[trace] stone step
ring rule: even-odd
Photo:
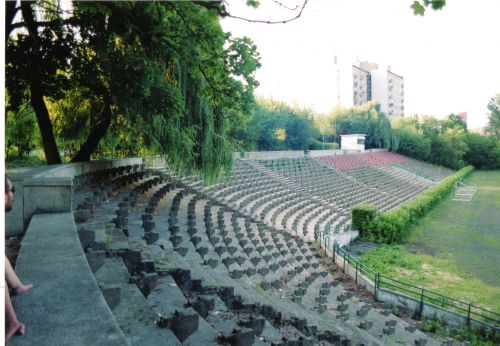
[[[159,278],[157,285],[148,297],[148,301],[155,311],[167,321],[176,336],[183,344],[196,345],[208,345],[216,343],[217,331],[204,320],[192,307],[188,307],[188,302],[170,274]]]

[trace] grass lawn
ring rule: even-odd
[[[382,247],[363,256],[363,261],[369,265],[388,275],[464,301],[471,301],[480,306],[500,313],[500,171],[476,171],[467,180],[478,188],[472,202],[464,202],[445,200],[416,225],[411,230],[404,247]]]

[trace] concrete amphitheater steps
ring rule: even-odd
[[[118,258],[107,258],[103,266],[95,273],[96,279],[107,298],[108,303],[112,309],[114,315],[127,340],[127,345],[183,345],[170,329],[166,328],[158,328],[157,323],[159,316],[151,307],[143,294],[134,283],[129,284],[130,279],[130,275],[122,259]]]
[[[136,205],[128,214],[128,239],[121,239],[121,250],[134,252],[140,256],[139,262],[154,263],[155,270],[145,273],[129,268],[142,292],[134,285],[122,284],[103,283],[103,292],[111,292],[117,288],[127,297],[115,306],[110,299],[121,325],[134,331],[127,334],[130,344],[142,344],[158,330],[150,328],[160,316],[168,320],[175,316],[190,323],[198,323],[198,327],[186,332],[165,329],[172,341],[187,345],[228,343],[236,345],[254,344],[297,345],[311,345],[311,330],[317,331],[317,337],[324,345],[335,344],[434,344],[433,340],[422,333],[406,330],[407,324],[394,316],[386,316],[355,296],[346,296],[346,291],[330,276],[319,275],[321,267],[310,265],[316,258],[304,259],[312,254],[304,242],[286,232],[270,229],[261,222],[244,215],[230,207],[205,198],[204,194],[183,184],[174,183],[175,187],[165,194],[157,204],[152,217],[160,238],[154,243],[148,245],[144,237],[143,211],[160,185],[148,190],[139,197]],[[107,207],[98,208],[95,221],[106,222],[100,218],[105,214],[109,217],[118,205],[117,201],[127,194],[118,193]],[[289,297],[283,295],[278,287],[260,285],[269,278],[289,284],[286,289],[294,294]],[[261,334],[251,331],[251,322],[240,324],[241,319],[247,320],[250,312],[254,318],[265,321]],[[137,277],[148,273],[156,276],[156,281],[145,289]],[[275,253],[278,257],[253,262],[256,256]],[[212,302],[209,308],[199,310],[198,301]],[[285,277],[299,266],[301,271],[289,280]],[[138,331],[146,320],[149,333]],[[210,217],[214,230],[207,229],[207,214]],[[259,271],[256,263],[269,267],[269,271]],[[223,248],[220,254],[216,251],[217,244]],[[309,283],[312,272],[319,272]],[[224,263],[223,258],[232,258],[231,262]],[[134,319],[137,315],[142,316],[140,320]],[[257,250],[269,246],[269,250]],[[315,308],[323,306],[322,312]],[[120,250],[116,245],[112,250]],[[270,275],[271,271],[280,275]],[[299,299],[293,298],[300,293]],[[165,326],[172,328],[166,321]]]
[[[126,340],[99,289],[85,257],[78,237],[72,213],[60,213],[58,214],[38,214],[33,217],[26,233],[16,264],[16,272],[25,282],[33,283],[34,287],[22,296],[14,297],[14,305],[19,319],[27,325],[26,334],[21,337],[14,337],[8,344],[13,345],[125,345]]]
[[[197,269],[196,263],[200,263],[202,259],[197,259],[191,267],[194,273],[195,273],[209,282],[213,281],[213,277],[218,277],[223,279],[222,282],[234,282],[234,287],[232,283],[233,290],[237,286],[236,282],[242,282],[239,284],[243,287],[247,286],[251,281],[247,282],[244,275],[241,279],[232,279],[227,277],[227,273],[224,275],[224,271],[219,271],[215,269],[218,273],[218,274],[206,276],[205,274],[209,273],[212,269],[207,268],[200,273]],[[191,199],[192,195],[186,195],[184,198],[185,202],[179,201],[179,220],[181,220],[181,214],[187,210],[186,206],[188,205],[187,201]],[[254,294],[249,294],[250,292],[246,289],[242,289],[246,293],[241,293],[252,301],[263,302],[262,300]],[[353,302],[351,305],[355,307],[357,312],[359,310],[363,311],[364,303]],[[350,323],[352,328],[359,328],[358,322],[359,321],[354,321]],[[406,336],[404,340],[408,341],[411,340],[411,336]],[[385,336],[385,340],[389,340],[391,338],[389,333],[388,335]],[[382,329],[380,334],[376,334],[376,338],[380,338],[382,333]],[[365,322],[365,326],[370,322],[361,321],[359,324],[361,324],[361,322]],[[414,341],[418,338],[422,336],[420,333]],[[390,334],[392,330],[387,329]],[[374,340],[371,341],[375,342]]]

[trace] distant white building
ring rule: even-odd
[[[391,119],[395,117],[404,116],[404,81],[403,77],[391,71],[390,65],[387,65],[385,68],[372,71],[372,89],[373,99],[379,102],[381,106],[381,110]]]
[[[366,135],[364,134],[349,134],[347,135],[341,135],[341,150],[351,150],[364,151],[365,149],[365,141]]]
[[[381,109],[390,120],[395,117],[404,116],[404,78],[392,71],[390,65],[380,65],[373,63],[362,61],[356,61],[353,65],[351,60],[345,60],[335,59],[336,72],[337,78],[337,106],[344,107],[350,107],[363,104],[373,100],[381,104]]]

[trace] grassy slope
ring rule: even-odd
[[[407,241],[412,253],[408,253],[404,248],[384,247],[363,256],[363,260],[379,270],[392,276],[465,301],[472,301],[481,306],[500,313],[500,171],[479,171],[473,173],[468,180],[477,186],[478,190],[472,202],[458,202],[447,200],[440,204],[411,231]]]

